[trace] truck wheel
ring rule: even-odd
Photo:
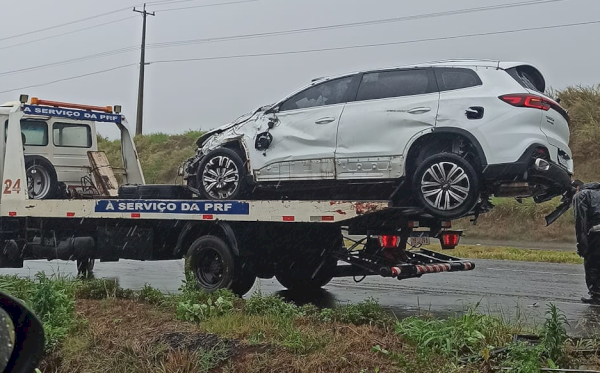
[[[27,188],[30,199],[46,199],[53,198],[58,189],[58,183],[56,171],[50,162],[42,158],[36,158],[25,157],[25,164],[27,183]]]
[[[297,261],[291,264],[289,268],[282,268],[276,276],[276,278],[282,286],[291,291],[304,292],[309,292],[317,290],[329,283],[333,278],[333,271],[337,265],[337,261],[333,259],[330,259],[315,273],[320,263],[310,262],[301,262]]]
[[[219,148],[206,155],[199,164],[196,177],[197,186],[203,197],[213,200],[220,200],[237,199],[241,197],[244,191],[246,171],[244,163],[239,154],[231,149],[223,148]]]
[[[456,154],[446,152],[433,155],[427,158],[418,166],[413,177],[413,191],[423,207],[434,216],[447,219],[456,219],[464,216],[472,210],[476,204],[479,196],[479,182],[477,174],[472,166],[468,161]]]
[[[221,239],[215,236],[208,235],[199,238],[193,242],[189,249],[187,254],[189,262],[189,267],[193,274],[200,289],[210,293],[223,288],[230,288],[233,282],[234,278],[235,263],[234,258],[227,244]]]

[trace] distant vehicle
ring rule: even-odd
[[[72,185],[81,185],[83,178],[90,173],[90,163],[88,157],[88,151],[97,151],[97,142],[95,124],[92,120],[86,121],[51,117],[49,110],[56,110],[48,106],[45,113],[27,113],[21,121],[22,140],[24,145],[25,163],[27,178],[27,189],[31,199],[45,199],[57,197],[59,193],[59,184],[63,183],[65,187]],[[8,102],[0,106],[0,123],[4,123],[0,128],[4,135],[4,142],[0,147],[4,151],[7,136],[9,112],[16,102]]]
[[[336,191],[352,185],[389,185],[388,198],[402,184],[410,190],[416,201],[430,213],[442,218],[457,218],[471,212],[477,204],[491,196],[535,197],[536,202],[546,201],[568,190],[573,169],[569,140],[568,114],[560,105],[545,94],[545,80],[539,70],[525,63],[471,60],[459,60],[424,64],[406,67],[366,71],[318,80],[272,105],[263,107],[200,137],[196,156],[187,161],[183,168],[187,185],[203,197],[210,199],[235,199],[245,196],[258,188],[281,188],[300,191],[326,187]],[[371,193],[363,193],[353,198],[382,198]]]

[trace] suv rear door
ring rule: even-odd
[[[362,73],[355,100],[347,103],[338,126],[336,150],[335,154],[337,179],[391,179],[403,176],[403,152],[410,139],[417,133],[435,126],[439,97],[431,68],[402,69],[384,70]]]

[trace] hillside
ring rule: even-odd
[[[557,241],[572,242],[574,238],[573,219],[572,214],[568,212],[549,228],[545,228],[544,216],[553,210],[556,200],[537,206],[531,201],[525,201],[522,205],[511,199],[495,199],[496,208],[479,219],[479,224],[473,227],[468,220],[459,221],[456,226],[466,229],[467,237],[484,237],[490,239],[519,239],[529,241]],[[560,97],[562,105],[568,110],[571,117],[571,141],[570,146],[573,152],[575,167],[575,177],[585,181],[600,180],[600,86],[586,87],[577,86],[551,93],[555,97]],[[163,132],[135,137],[135,141],[140,157],[147,183],[171,183],[175,181],[178,168],[182,162],[194,154],[195,142],[202,132],[189,131],[178,135],[168,135]],[[120,165],[120,146],[118,141],[112,141],[99,137],[99,149],[105,151],[113,165]]]

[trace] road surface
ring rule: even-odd
[[[400,281],[388,278],[370,277],[359,283],[355,283],[352,278],[335,279],[321,292],[310,297],[294,294],[284,290],[274,279],[257,281],[251,293],[259,289],[264,294],[276,294],[301,304],[310,302],[322,307],[326,307],[360,301],[372,297],[400,317],[429,312],[435,315],[442,316],[464,311],[468,307],[479,304],[479,310],[533,325],[542,323],[547,304],[553,302],[565,313],[570,324],[569,330],[572,335],[587,335],[600,329],[600,307],[585,305],[580,302],[580,297],[586,293],[582,265],[483,260],[475,260],[476,268],[471,272],[434,274],[425,275],[421,278]],[[177,292],[183,278],[183,261],[141,262],[123,260],[116,263],[96,263],[95,277],[116,278],[123,288],[140,289],[145,282],[165,292]],[[49,273],[76,274],[74,262],[52,261],[28,261],[23,269],[1,269],[0,274],[16,274],[22,276],[32,276],[40,270]]]

